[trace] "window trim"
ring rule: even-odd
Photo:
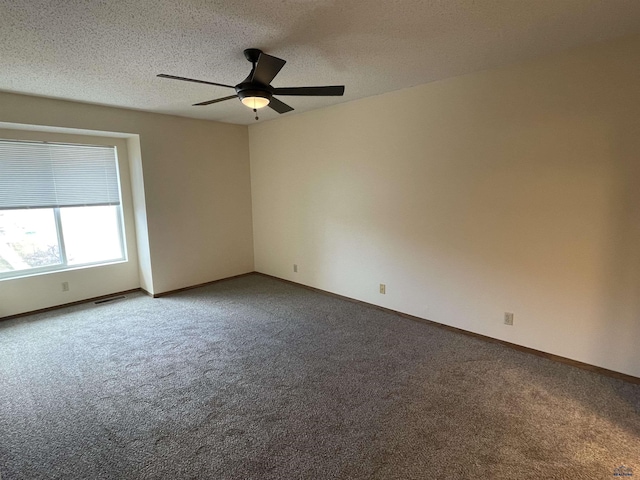
[[[121,257],[112,259],[69,265],[66,249],[60,209],[68,207],[79,207],[83,205],[55,205],[26,208],[27,210],[40,208],[53,210],[59,253],[61,262],[56,264],[19,270],[11,270],[4,272],[0,272],[0,281],[16,279],[92,267],[109,265],[129,262],[129,255],[125,227],[125,220],[123,198],[123,187],[121,177],[121,165],[118,145],[110,143],[100,144],[101,143],[66,142],[32,139],[0,138],[4,142],[61,146],[71,146],[99,148],[106,148],[113,151],[118,192],[118,203],[84,205],[88,206],[111,206],[116,207],[116,219],[118,234],[118,240]]]

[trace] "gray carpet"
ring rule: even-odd
[[[194,478],[241,479],[614,479],[614,469],[624,464],[640,477],[640,386],[630,384],[346,301],[259,275],[249,275],[156,300],[136,293],[121,301],[100,305],[86,304],[0,323],[0,475],[2,479],[171,479]]]

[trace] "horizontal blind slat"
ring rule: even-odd
[[[0,209],[40,208],[58,206],[115,205],[120,204],[120,196],[115,147],[98,147],[92,146],[0,141]]]

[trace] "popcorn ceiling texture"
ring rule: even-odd
[[[244,48],[256,47],[288,61],[273,86],[346,84],[346,95],[341,98],[310,98],[288,97],[289,103],[299,112],[523,60],[577,46],[640,32],[640,4],[637,0],[521,1],[504,0],[487,2],[472,0],[321,1],[283,0],[241,1],[233,0],[190,0],[181,2],[164,0],[106,1],[81,0],[58,2],[39,0],[0,0],[0,90],[244,124],[253,123],[253,115],[237,101],[196,108],[190,104],[229,95],[230,89],[158,79],[159,72],[235,85],[248,75],[250,65],[241,54]],[[279,116],[268,108],[260,113],[263,120]]]

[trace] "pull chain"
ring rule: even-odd
[[[256,115],[255,118],[256,121],[259,120],[257,113],[257,111],[254,107],[253,111],[255,114]]]

